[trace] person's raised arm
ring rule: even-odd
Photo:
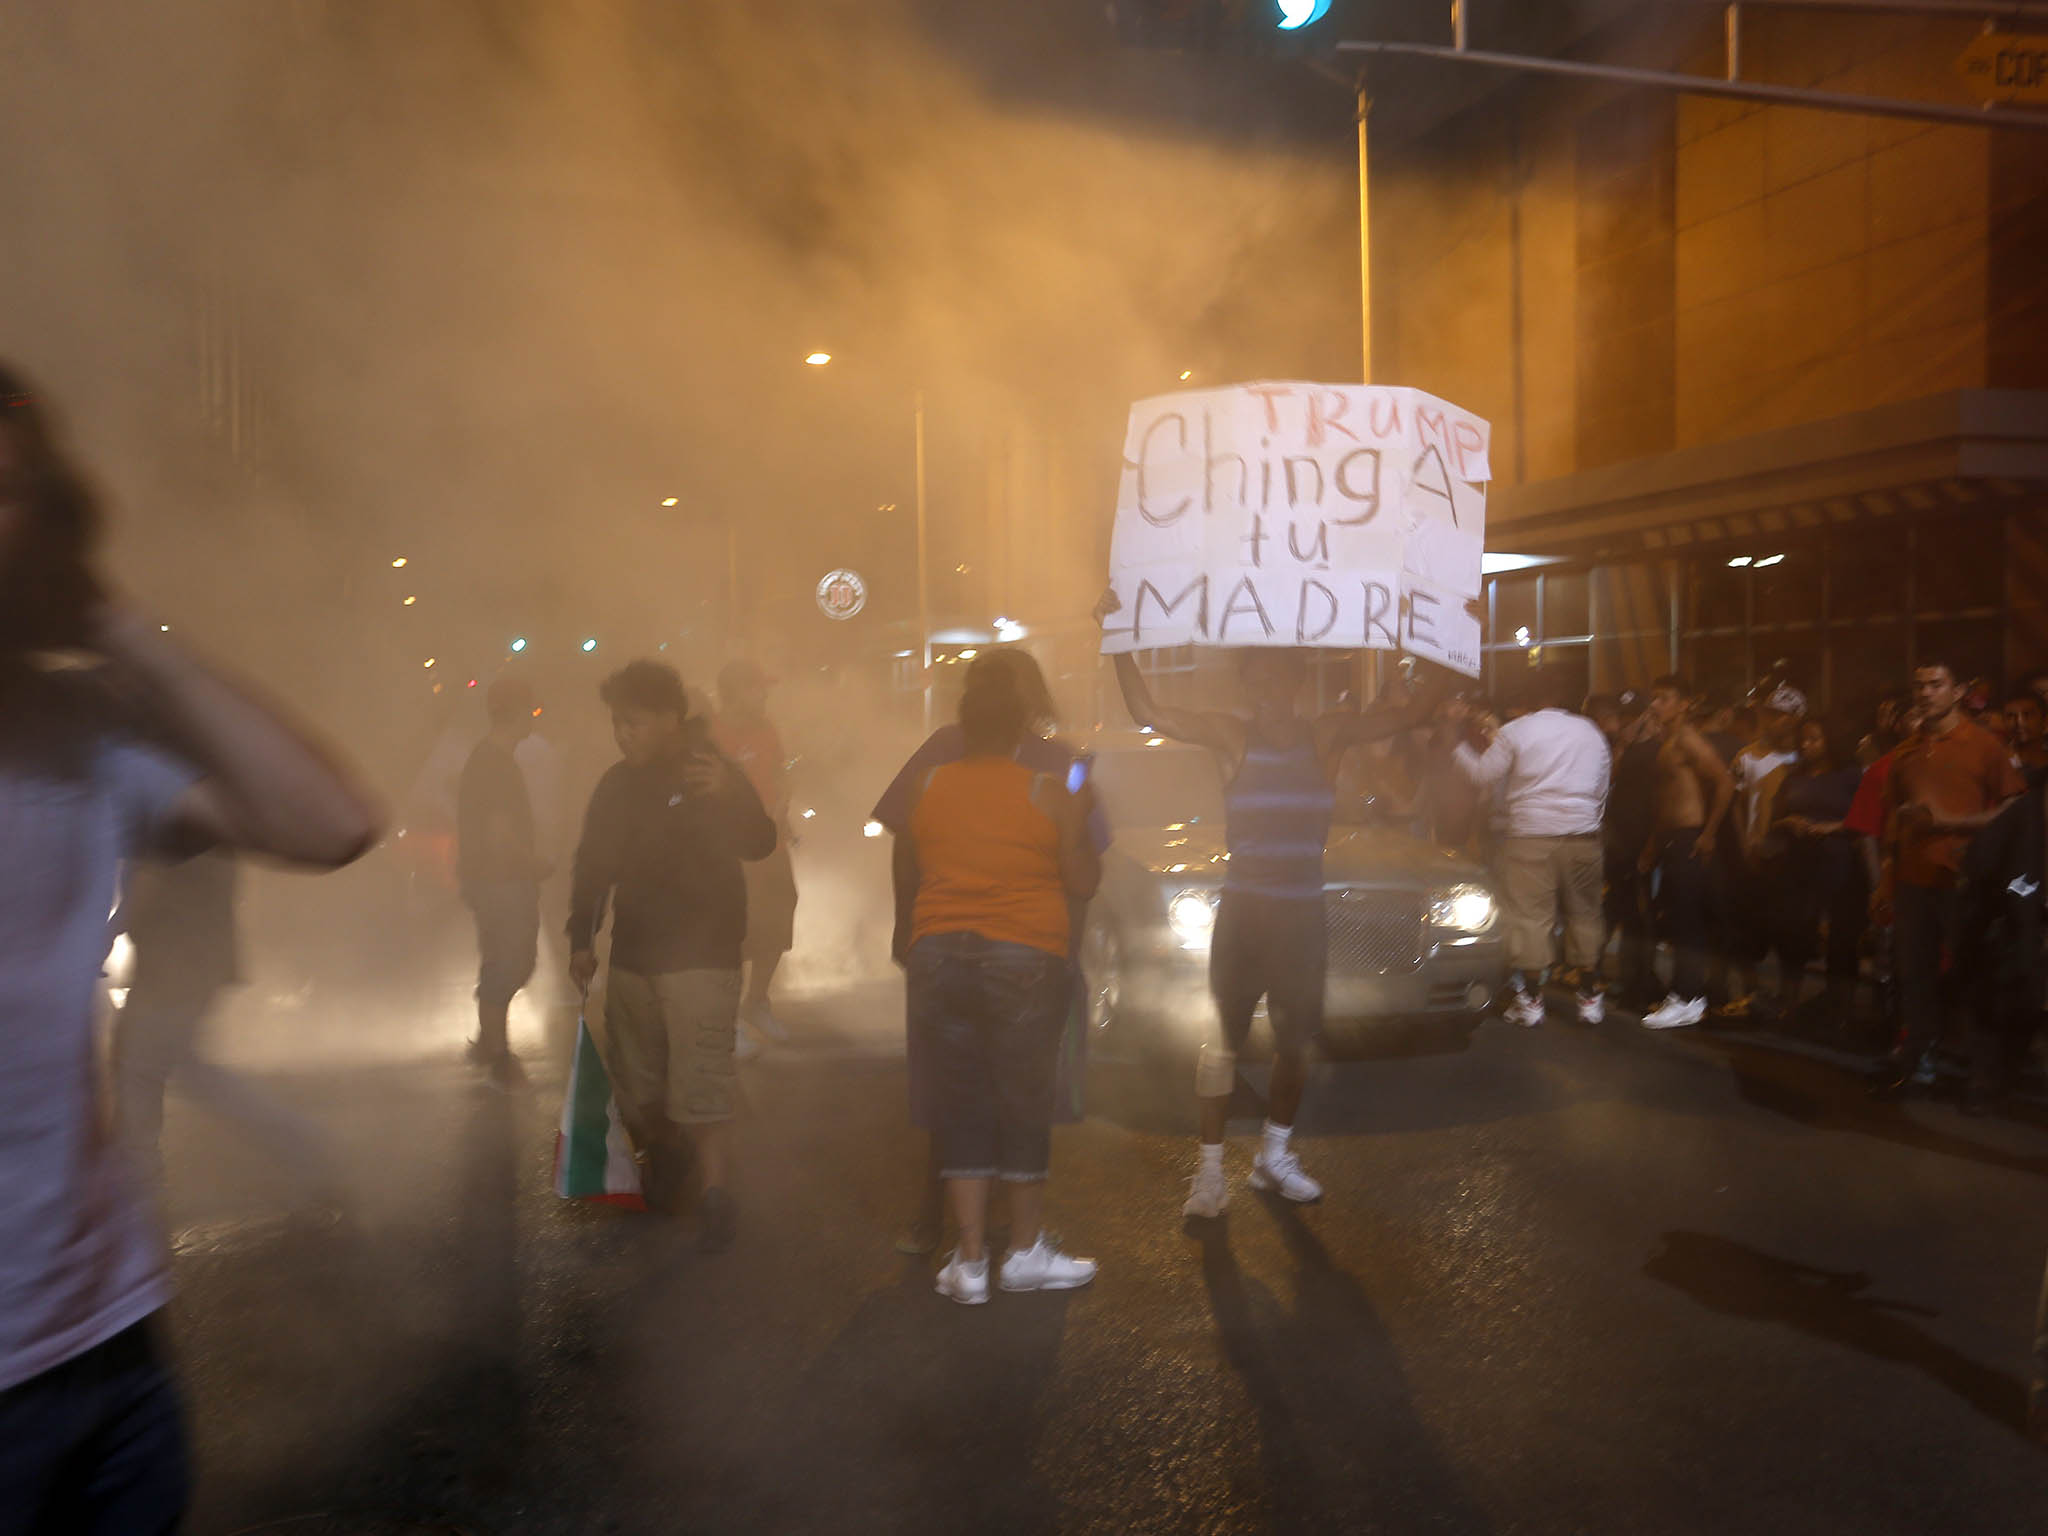
[[[196,660],[152,623],[124,605],[109,603],[94,614],[91,642],[136,688],[175,749],[200,769],[204,777],[187,792],[174,812],[173,827],[183,841],[221,843],[295,863],[330,868],[347,864],[369,850],[380,834],[380,811],[334,756],[280,710]]]
[[[1053,820],[1059,835],[1058,859],[1062,885],[1069,900],[1078,904],[1091,900],[1101,882],[1101,855],[1089,828],[1095,805],[1093,786],[1086,783],[1077,791],[1069,795],[1060,779],[1044,774],[1033,787],[1033,799]]]
[[[1698,856],[1704,860],[1712,854],[1721,824],[1733,800],[1735,787],[1733,779],[1719,755],[1695,728],[1687,724],[1679,727],[1679,744],[1686,761],[1709,794],[1709,804],[1695,846]]]
[[[1114,656],[1114,669],[1125,705],[1135,724],[1169,738],[1204,747],[1229,757],[1241,749],[1242,723],[1227,715],[1161,706],[1153,696],[1133,654],[1126,652]],[[1106,592],[1094,611],[1098,625],[1121,607],[1121,601],[1112,590]]]
[[[684,786],[692,793],[715,802],[720,833],[735,856],[747,863],[764,859],[775,851],[780,834],[776,819],[768,813],[750,779],[733,762],[714,749],[707,748],[693,756],[684,771]]]
[[[1422,685],[1410,700],[1399,709],[1368,712],[1337,711],[1320,716],[1315,724],[1320,746],[1325,753],[1336,753],[1410,731],[1428,723],[1448,698],[1457,679],[1448,669],[1429,665]]]

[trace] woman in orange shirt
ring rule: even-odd
[[[1071,984],[1069,901],[1086,902],[1099,882],[1101,860],[1086,830],[1092,791],[1070,792],[1057,777],[1033,772],[1015,759],[1031,711],[1008,672],[985,669],[971,675],[959,709],[966,755],[930,772],[895,844],[896,956],[906,967],[909,1013],[936,1043],[942,1170],[959,1230],[959,1244],[937,1277],[938,1292],[967,1305],[987,1301],[990,1277],[984,1234],[990,1184],[997,1178],[1010,1186],[1012,1245],[999,1274],[1005,1290],[1070,1289],[1092,1281],[1096,1263],[1063,1254],[1042,1232],[1043,1188],[1048,1175],[1055,1057]]]

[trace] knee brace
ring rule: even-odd
[[[1232,1093],[1235,1084],[1237,1061],[1236,1054],[1220,1041],[1211,1041],[1202,1046],[1197,1060],[1195,1077],[1197,1096],[1207,1098],[1226,1097]]]

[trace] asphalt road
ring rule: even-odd
[[[1226,1220],[1197,1232],[1179,1219],[1192,1141],[1114,1112],[1128,1084],[1098,1082],[1100,1114],[1057,1135],[1050,1224],[1103,1266],[1093,1289],[960,1308],[931,1293],[931,1265],[891,1251],[915,1162],[888,995],[869,990],[792,1007],[794,1044],[749,1068],[738,1246],[702,1257],[672,1222],[555,1200],[548,1179],[560,1078],[542,1061],[527,1093],[482,1088],[452,1061],[459,1038],[265,1078],[332,1129],[345,1151],[355,1211],[340,1229],[278,1221],[279,1174],[222,1127],[174,1110],[169,1137],[181,1296],[175,1314],[201,1466],[194,1531],[499,1533],[695,1532],[2036,1532],[2048,1527],[2048,1457],[2020,1432],[2033,1309],[2048,1239],[2048,1131],[2025,1121],[1971,1121],[1942,1106],[1873,1107],[1831,1066],[1702,1036],[1648,1037],[1627,1021],[1523,1031],[1492,1023],[1460,1054],[1319,1069],[1301,1135],[1306,1163],[1329,1187],[1319,1207],[1278,1208],[1244,1189],[1250,1139],[1231,1145],[1234,1202]]]

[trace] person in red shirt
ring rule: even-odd
[[[2026,788],[2005,744],[1966,717],[1966,689],[1949,663],[1937,659],[1915,668],[1914,698],[1924,717],[1920,733],[1895,753],[1883,793],[1884,840],[1888,856],[1873,898],[1873,919],[1892,921],[1901,1014],[1900,1039],[1872,1087],[1880,1097],[1895,1098],[1907,1091],[1921,1058],[1939,1034],[1944,1008],[1943,959],[1958,949],[1959,884],[1969,840]],[[1982,1020],[1972,1020],[1972,1055],[1994,1045]]]
[[[747,929],[743,953],[748,979],[741,1010],[742,1021],[762,1036],[779,1044],[788,1036],[771,1009],[770,990],[781,960],[793,947],[793,927],[798,895],[790,854],[789,800],[784,743],[766,711],[768,693],[774,681],[756,662],[742,658],[725,664],[718,676],[719,710],[712,727],[717,747],[744,771],[778,830],[777,849],[765,859],[742,866],[746,877]]]

